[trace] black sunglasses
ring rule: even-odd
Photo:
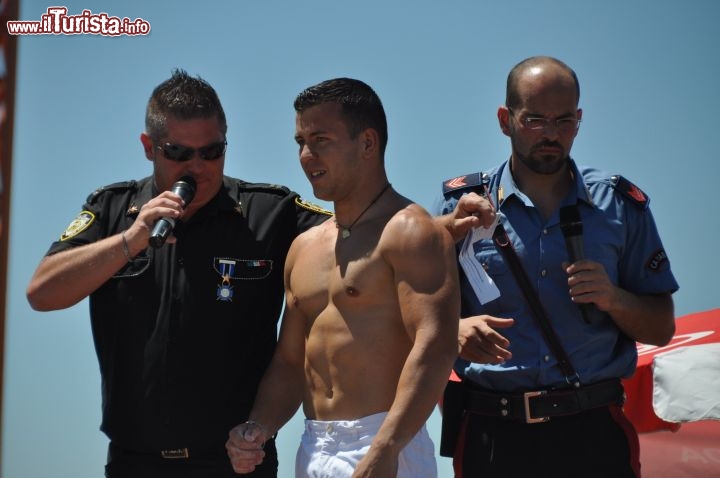
[[[196,149],[178,144],[166,143],[160,145],[156,145],[157,149],[161,150],[167,159],[178,162],[184,162],[193,158],[196,151],[202,160],[216,160],[223,156],[226,150],[227,140],[207,145]]]

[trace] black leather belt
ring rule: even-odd
[[[582,386],[576,389],[542,390],[519,393],[506,393],[490,392],[473,388],[468,388],[465,401],[465,409],[470,412],[490,416],[533,423],[547,422],[553,417],[576,414],[586,410],[614,404],[622,405],[625,399],[624,390],[619,379],[615,379]]]

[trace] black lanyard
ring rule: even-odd
[[[540,300],[528,277],[503,225],[498,222],[492,238],[504,257],[522,291],[527,303],[543,334],[545,341],[558,360],[558,365],[565,376],[566,382],[576,388],[580,387],[579,377],[552,326]]]

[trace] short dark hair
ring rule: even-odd
[[[555,58],[547,56],[533,56],[522,61],[513,67],[507,77],[506,94],[506,99],[505,104],[509,107],[517,107],[520,102],[518,91],[518,85],[519,79],[522,73],[531,67],[549,63],[556,65],[567,72],[572,78],[575,84],[576,90],[576,100],[579,101],[580,97],[580,88],[577,76],[573,69],[563,62]]]
[[[145,121],[146,132],[153,141],[157,141],[167,134],[166,123],[168,117],[183,120],[217,117],[222,133],[227,134],[227,124],[225,114],[217,93],[211,85],[200,77],[191,77],[183,69],[174,69],[170,78],[159,85],[154,89],[147,105]]]
[[[300,113],[311,107],[326,103],[336,103],[342,106],[342,112],[350,137],[355,138],[362,131],[368,128],[376,130],[379,136],[381,149],[381,154],[384,154],[388,140],[387,123],[385,112],[381,100],[372,88],[362,81],[348,78],[336,78],[321,82],[302,91],[297,97],[294,102],[295,111]]]

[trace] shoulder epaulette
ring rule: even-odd
[[[324,214],[322,215],[332,216],[333,212],[328,210],[317,204],[307,201],[303,200],[300,196],[295,197],[295,202],[297,206],[315,213]]]
[[[108,191],[121,191],[135,188],[138,182],[134,180],[129,181],[117,182],[109,185],[98,188],[87,197],[86,202],[90,204],[94,203],[101,194]]]
[[[241,180],[236,180],[240,190],[248,190],[256,192],[260,191],[265,192],[286,195],[292,192],[288,187],[281,185],[277,184],[265,183],[252,183]]]
[[[487,184],[489,179],[487,174],[478,172],[456,177],[443,182],[443,194],[446,198],[451,193],[466,189],[471,190],[480,188],[483,184]]]
[[[648,209],[649,200],[648,196],[639,188],[636,185],[620,175],[614,175],[610,178],[610,182],[613,187],[632,203],[643,209]]]
[[[276,184],[266,183],[251,183],[238,179],[237,178],[238,193],[247,192],[262,192],[286,196],[294,193],[296,196],[294,201],[297,206],[315,213],[318,213],[330,216],[334,214],[333,213],[316,204],[304,200],[298,195],[285,186]]]
[[[287,187],[282,185],[266,183],[245,183],[241,186],[247,190],[260,191],[286,195],[294,193]],[[299,207],[315,213],[331,216],[333,215],[332,211],[326,209],[319,205],[303,200],[298,194],[295,198],[295,204]]]

